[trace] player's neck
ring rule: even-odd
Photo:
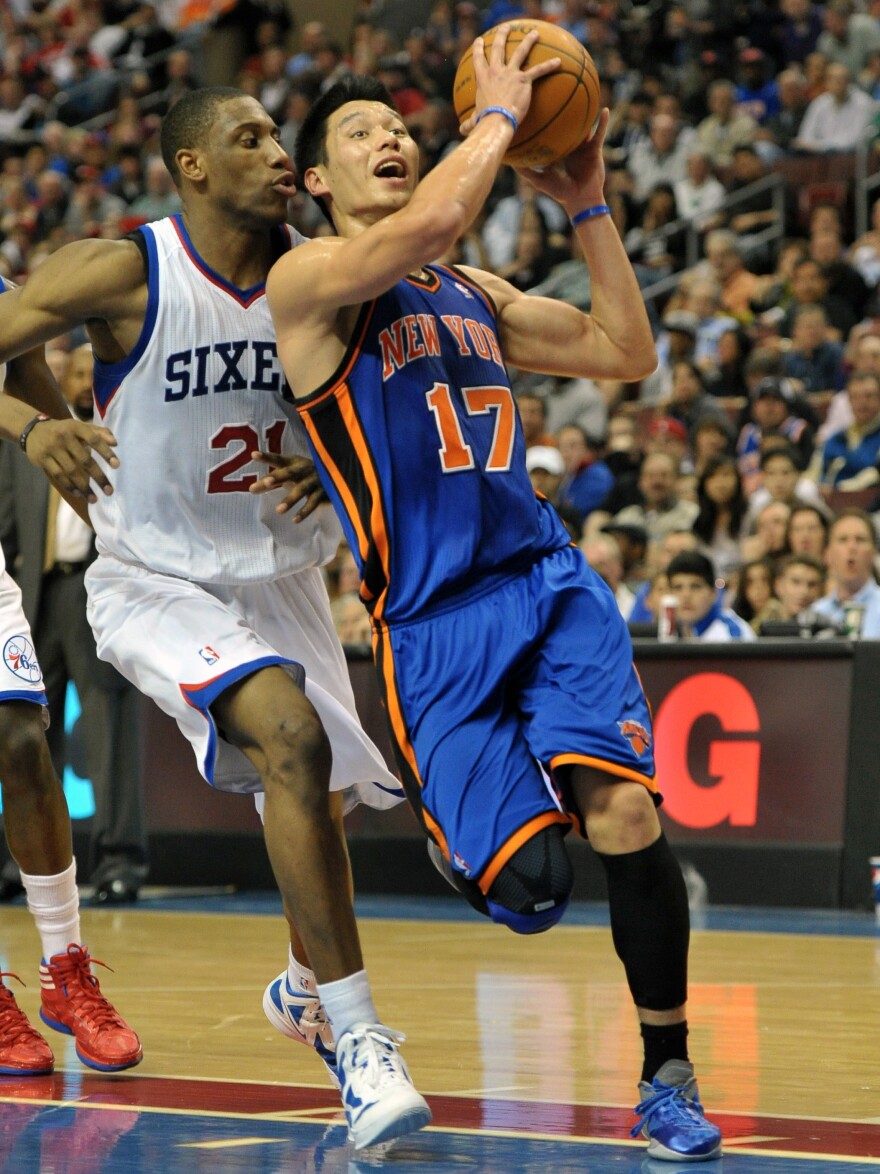
[[[275,258],[270,228],[248,228],[231,225],[226,221],[207,215],[194,216],[184,211],[183,220],[193,246],[201,259],[230,284],[240,289],[247,289],[264,281]]]

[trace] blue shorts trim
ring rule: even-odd
[[[0,691],[0,703],[5,702],[18,700],[31,702],[46,707],[48,706],[48,700],[45,692],[21,691]]]

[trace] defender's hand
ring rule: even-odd
[[[251,458],[269,466],[267,474],[250,487],[250,493],[263,494],[284,486],[289,486],[284,499],[276,505],[276,513],[284,514],[304,503],[294,519],[294,523],[299,523],[312,514],[319,505],[326,503],[328,499],[321,485],[314,463],[308,457],[254,451]]]
[[[41,421],[28,435],[25,452],[32,464],[40,468],[62,493],[82,497],[91,502],[97,501],[97,497],[89,482],[94,481],[105,495],[112,494],[113,490],[105,472],[94,458],[96,452],[111,468],[118,468],[120,461],[113,451],[117,443],[116,439],[108,429],[78,420],[53,420]]]

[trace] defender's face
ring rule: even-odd
[[[398,113],[381,102],[352,101],[333,113],[327,121],[325,144],[326,164],[320,164],[308,172],[309,189],[314,195],[329,195],[335,215],[374,218],[383,216],[406,205],[418,181],[418,149]]]
[[[296,192],[291,161],[280,143],[278,127],[255,98],[234,98],[218,107],[206,148],[196,153],[206,176],[208,193],[224,208],[259,226],[281,224],[287,218],[287,202]]]

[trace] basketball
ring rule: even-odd
[[[516,167],[545,167],[563,158],[577,148],[588,135],[598,116],[600,108],[599,79],[593,60],[582,44],[566,30],[545,21],[524,19],[511,21],[506,47],[506,59],[532,29],[539,31],[539,38],[530,51],[524,67],[528,68],[557,56],[562,63],[556,71],[535,81],[529,110],[513,139],[503,162]],[[476,87],[472,45],[464,55],[457,69],[453,90],[454,108],[461,123],[474,112]],[[497,32],[497,25],[483,34],[487,54]]]

